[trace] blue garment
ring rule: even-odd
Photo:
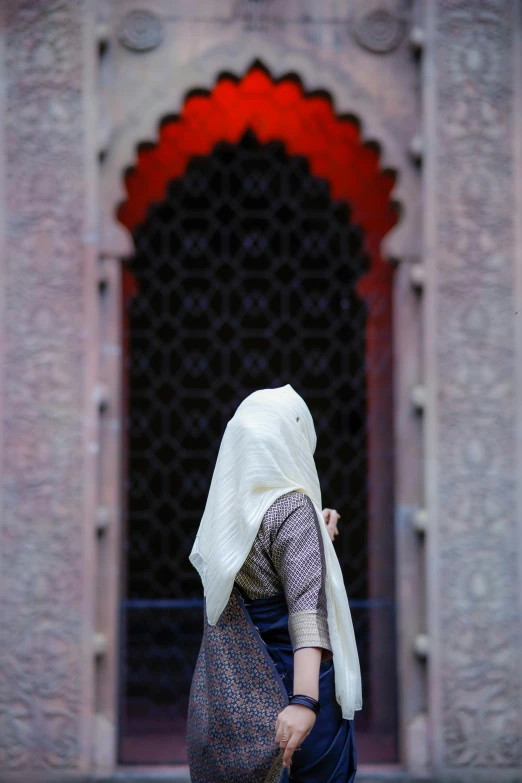
[[[353,783],[356,774],[357,760],[353,720],[343,719],[341,709],[335,698],[334,669],[333,658],[320,664],[319,697],[321,709],[311,732],[302,745],[300,750],[294,752],[289,777],[290,783]],[[288,629],[288,607],[283,593],[271,597],[252,600],[242,596],[244,605],[260,635],[290,696],[293,691],[294,657]]]

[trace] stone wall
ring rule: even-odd
[[[89,95],[88,68],[85,48],[87,16],[83,0],[15,0],[3,4],[2,26],[2,188],[3,192],[2,259],[2,449],[0,633],[0,778],[5,781],[12,773],[22,781],[63,770],[75,773],[89,768],[92,650],[90,553],[92,534],[92,463],[94,419],[91,402],[93,319],[88,302],[96,260],[92,203],[93,185],[86,103]]]
[[[425,258],[427,266],[425,324],[427,403],[426,472],[430,524],[428,536],[428,593],[430,646],[430,735],[433,767],[442,778],[464,772],[472,779],[518,779],[522,769],[520,564],[520,511],[516,500],[522,475],[517,427],[520,434],[521,387],[516,384],[516,361],[520,346],[520,282],[515,227],[520,220],[520,200],[516,200],[514,151],[521,120],[515,116],[514,92],[522,78],[514,53],[520,45],[520,24],[515,3],[507,1],[475,3],[454,0],[426,4],[425,101]]]

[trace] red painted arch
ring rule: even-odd
[[[312,175],[328,180],[332,199],[346,201],[350,208],[350,221],[362,227],[366,249],[371,260],[368,272],[357,282],[356,291],[368,304],[366,331],[369,495],[368,500],[370,575],[369,597],[391,597],[393,573],[393,491],[392,320],[392,267],[381,258],[381,241],[398,219],[391,197],[395,176],[381,169],[378,151],[375,146],[363,143],[357,122],[336,116],[331,99],[321,94],[307,95],[296,79],[289,77],[274,81],[262,68],[255,66],[240,81],[228,76],[219,78],[212,91],[188,96],[179,115],[163,122],[156,145],[142,146],[138,151],[136,164],[125,176],[126,199],[117,210],[118,219],[132,233],[146,218],[149,206],[164,199],[169,182],[183,175],[192,157],[208,155],[218,141],[237,143],[247,129],[252,129],[263,144],[277,139],[284,143],[287,154],[307,157]],[[373,638],[378,652],[380,632],[376,627]]]
[[[218,141],[237,143],[247,129],[252,129],[263,144],[276,139],[284,143],[288,154],[305,156],[309,162],[311,173],[329,181],[332,198],[346,200],[351,208],[351,221],[362,227],[373,268],[380,266],[379,248],[381,241],[398,219],[390,197],[394,182],[393,175],[381,170],[378,151],[362,142],[359,129],[354,122],[335,116],[331,100],[323,96],[307,96],[300,85],[292,78],[284,78],[276,82],[261,68],[255,66],[239,82],[230,77],[221,77],[211,92],[188,97],[182,108],[180,116],[162,125],[156,146],[139,149],[135,166],[125,177],[127,197],[118,210],[118,218],[131,232],[145,219],[149,204],[163,200],[169,181],[183,175],[192,156],[207,155]]]

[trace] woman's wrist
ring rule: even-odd
[[[310,709],[317,715],[320,710],[320,704],[318,700],[306,694],[293,694],[289,699],[289,705],[298,705],[306,707]]]

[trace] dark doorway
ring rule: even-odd
[[[342,532],[336,543],[351,604],[362,669],[364,710],[356,716],[358,737],[381,742],[381,751],[366,760],[395,760],[395,680],[376,695],[388,704],[387,719],[377,725],[371,687],[373,661],[394,654],[394,593],[373,600],[369,583],[369,499],[371,476],[368,454],[367,307],[354,288],[368,267],[361,230],[350,223],[349,205],[332,201],[327,182],[311,175],[306,158],[288,156],[281,142],[262,144],[248,131],[238,145],[219,143],[209,156],[191,159],[184,176],[170,184],[165,201],[150,207],[147,218],[134,233],[136,253],[125,274],[135,281],[135,293],[127,299],[125,317],[128,350],[126,360],[126,575],[122,605],[122,658],[120,760],[124,763],[173,763],[185,761],[185,719],[190,682],[199,646],[202,622],[202,592],[198,576],[187,560],[202,513],[222,432],[240,401],[255,389],[291,383],[308,403],[314,417],[318,438],[316,457],[324,504],[334,506],[341,512]],[[390,335],[374,353],[390,386]],[[382,650],[372,650],[372,627],[377,623]],[[393,552],[388,552],[389,568],[393,569]]]

